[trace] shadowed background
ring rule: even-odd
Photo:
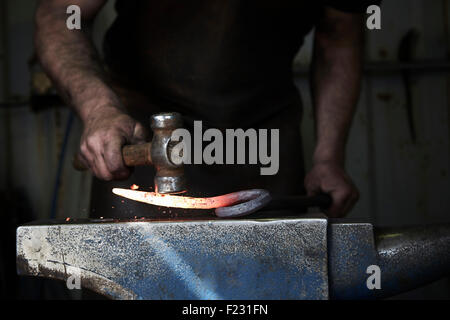
[[[450,29],[449,25],[450,1],[398,0],[384,2],[382,6],[382,30],[367,31],[365,72],[361,97],[350,135],[347,151],[347,167],[361,193],[361,199],[348,217],[366,219],[376,225],[391,226],[449,221],[450,198],[449,157]],[[24,280],[19,286],[15,277],[14,244],[15,225],[37,219],[76,217],[88,217],[91,178],[89,174],[73,171],[70,161],[78,146],[82,125],[76,117],[71,117],[68,109],[50,96],[40,95],[33,82],[39,83],[40,69],[34,61],[32,44],[34,0],[0,1],[0,190],[3,207],[2,211],[0,264],[2,297],[65,297],[70,293],[61,293],[59,288],[50,289],[45,284],[40,292],[33,292],[40,279]],[[306,169],[310,167],[314,142],[313,131],[313,120],[307,75],[308,66],[311,56],[312,38],[309,34],[304,47],[295,60],[296,82],[302,95],[304,107],[302,130]],[[397,298],[424,298],[450,299],[450,279],[445,279]],[[94,31],[95,44],[100,48],[103,34],[114,19],[113,1],[109,1],[97,19]],[[30,105],[30,92],[34,91],[33,110]],[[77,292],[70,292],[71,297],[77,297]]]

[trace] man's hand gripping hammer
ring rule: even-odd
[[[171,160],[170,154],[171,150],[171,136],[173,131],[182,127],[183,123],[181,115],[175,112],[170,113],[162,113],[156,114],[151,117],[150,124],[153,134],[152,142],[138,145],[127,145],[122,148],[122,154],[125,165],[129,167],[140,166],[146,166],[153,165],[157,171],[154,179],[155,192],[163,194],[180,193],[186,191],[186,183],[184,173],[183,164],[174,164]],[[74,168],[81,171],[88,170],[76,156],[73,162]]]

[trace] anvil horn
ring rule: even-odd
[[[329,250],[330,254],[329,260],[330,280],[330,297],[334,299],[364,299],[385,298],[414,289],[437,280],[450,274],[450,224],[431,225],[416,227],[390,228],[373,228],[369,224],[351,232],[343,232],[350,230],[349,225],[331,224],[329,233],[332,239]],[[379,266],[381,279],[381,289],[368,290],[366,283],[369,275],[366,268],[371,265]]]

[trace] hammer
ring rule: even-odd
[[[163,194],[179,193],[186,191],[186,183],[182,164],[174,164],[171,160],[170,153],[172,149],[171,136],[173,131],[178,128],[182,127],[183,122],[180,114],[175,112],[169,113],[159,113],[151,116],[150,122],[150,126],[153,132],[153,137],[152,142],[138,145],[127,145],[122,148],[122,154],[125,165],[129,167],[153,165],[156,169],[156,174],[154,180],[155,192]],[[88,169],[80,160],[78,157],[74,157],[73,165],[76,170],[83,171]]]

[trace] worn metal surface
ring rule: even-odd
[[[425,284],[433,282],[445,276],[450,275],[450,224],[435,224],[437,225],[422,226],[403,228],[385,228],[375,229],[375,239],[378,255],[378,263],[382,272],[383,285],[382,290],[377,290],[377,296],[382,298],[391,295],[410,290]]]
[[[373,225],[366,223],[333,223],[329,225],[328,232],[329,256],[329,276],[330,298],[335,299],[353,299],[362,298],[368,296],[371,292],[366,285],[366,280],[369,275],[366,274],[367,267],[376,263],[376,250],[374,242]]]
[[[270,194],[267,190],[259,189],[254,189],[248,190],[241,191],[237,193],[240,200],[244,202],[230,206],[216,208],[215,212],[217,216],[223,218],[236,217],[248,215],[252,213],[257,211],[267,205],[271,200]]]
[[[80,272],[82,286],[88,288],[112,298],[129,299],[328,299],[327,240],[327,220],[321,216],[310,216],[302,219],[180,221],[176,222],[147,220],[123,222],[111,221],[91,221],[87,223],[61,223],[49,225],[30,225],[17,228],[17,254],[19,274],[66,279],[75,272]]]
[[[328,237],[329,255],[329,275],[330,299],[376,299],[388,297],[417,288],[425,284],[430,283],[450,274],[450,224],[432,225],[416,227],[375,228],[370,224],[337,224],[331,223],[329,227]],[[380,268],[381,280],[381,289],[369,290],[366,283],[369,276],[366,269],[373,264]]]
[[[155,192],[166,194],[183,192],[187,190],[186,179],[184,173],[183,164],[175,164],[171,159],[171,151],[170,145],[173,131],[183,126],[183,120],[182,115],[176,112],[170,113],[160,113],[152,116],[150,125],[152,129],[153,133],[151,152],[151,158],[156,170],[156,174],[154,180]]]

